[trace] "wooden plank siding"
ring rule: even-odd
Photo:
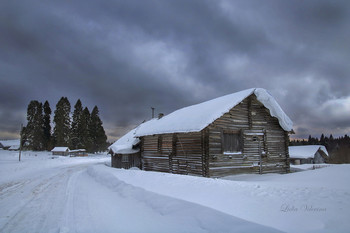
[[[167,172],[171,172],[170,167],[170,163],[169,158],[173,148],[172,143],[172,134],[164,134],[162,135],[156,135],[143,137],[142,144],[143,148],[142,151],[142,161],[144,170],[154,171]],[[160,141],[161,145],[158,145]]]
[[[203,141],[201,131],[196,133],[163,134],[159,135],[147,136],[143,137],[143,144],[142,156],[143,170],[166,172],[177,174],[187,174],[200,176],[205,175],[203,172],[203,154],[202,145]],[[160,142],[163,145],[159,145]]]
[[[241,173],[284,173],[289,172],[288,133],[281,128],[277,118],[271,116],[269,110],[260,103],[254,93],[221,117],[217,119],[200,132],[182,133],[164,134],[141,137],[141,153],[143,168],[144,170],[195,175],[209,177],[219,177]],[[223,140],[223,133],[238,133],[241,139],[242,147],[241,153],[224,153]]]

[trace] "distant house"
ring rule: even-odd
[[[290,170],[288,149],[289,135],[292,131],[292,122],[277,103],[275,99],[265,90],[260,88],[253,88],[221,97],[202,103],[180,109],[166,116],[153,119],[144,123],[124,136],[127,143],[121,142],[117,151],[110,147],[115,155],[123,156],[123,145],[132,154],[141,153],[142,169],[152,171],[168,172],[178,174],[186,174],[210,177],[218,177],[241,173],[286,173]]]
[[[70,151],[68,147],[56,147],[51,150],[52,154],[52,155],[56,155],[67,156],[69,155]]]
[[[19,149],[20,145],[20,140],[18,139],[14,140],[0,140],[0,148],[4,149],[5,150],[9,150],[12,146],[12,150],[15,150],[17,147],[17,151]]]
[[[289,149],[290,160],[291,164],[295,165],[308,164],[317,164],[324,163],[328,162],[329,155],[327,150],[325,146],[319,145],[308,145],[304,146],[290,146]]]
[[[141,168],[141,154],[139,146],[140,140],[134,136],[137,130],[141,125],[130,131],[122,137],[119,139],[108,148],[109,150],[109,154],[111,154],[111,166],[117,168],[121,168],[128,169],[132,167],[136,167]]]
[[[88,154],[86,150],[87,149],[77,149],[73,150],[69,150],[71,151],[69,153],[71,157],[82,156],[88,156]]]

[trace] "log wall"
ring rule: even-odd
[[[141,169],[142,167],[141,160],[141,156],[140,152],[137,153],[124,155],[127,156],[128,156],[128,162],[123,162],[122,159],[123,154],[112,154],[111,157],[111,166],[115,168],[121,168],[128,169],[132,167],[137,167]]]
[[[202,145],[203,143],[202,132],[190,133],[168,134],[156,135],[143,137],[142,142],[143,149],[142,150],[142,161],[144,170],[166,172],[177,174],[187,174],[203,176],[204,175],[203,164],[203,152]]]

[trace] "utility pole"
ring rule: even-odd
[[[152,120],[154,118],[154,114],[155,108],[153,107],[151,107],[152,111]]]
[[[20,137],[20,142],[19,157],[19,161],[21,161],[21,157],[22,143],[22,138],[23,124],[21,124]]]

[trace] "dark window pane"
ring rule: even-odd
[[[224,133],[223,136],[223,146],[224,152],[238,152],[242,150],[241,142],[240,138],[240,134]]]

